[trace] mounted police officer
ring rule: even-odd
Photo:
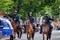
[[[13,21],[17,24],[17,27],[19,27],[20,22],[19,21],[19,17],[16,10],[15,10],[13,15],[12,16]]]
[[[50,17],[49,17],[48,13],[45,13],[45,16],[43,17],[46,21],[46,24],[48,24],[50,28],[50,31],[52,31],[51,21],[52,21],[54,20]],[[40,33],[42,33],[42,24],[41,26]]]
[[[16,24],[19,23],[19,17],[16,10],[15,10],[14,14],[12,16],[13,19]]]
[[[17,30],[18,38],[19,36],[20,24],[19,17],[16,10],[15,10],[13,15],[12,16],[14,22],[15,22],[17,26]]]
[[[33,29],[35,29],[34,20],[32,13],[31,11],[28,15],[28,19],[29,18],[31,25],[32,23]]]

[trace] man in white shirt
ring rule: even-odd
[[[41,16],[39,24],[40,24],[40,34],[41,32],[42,26],[42,22],[43,16]]]
[[[40,19],[40,20],[39,24],[42,25],[42,23],[43,15]]]

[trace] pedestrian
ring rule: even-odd
[[[15,10],[13,15],[12,16],[13,21],[16,23],[17,27],[17,31],[18,37],[19,37],[20,25],[19,17],[17,11]]]

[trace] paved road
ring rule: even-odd
[[[52,32],[52,36],[51,40],[60,40],[60,31],[54,31]],[[42,35],[37,32],[36,34],[35,32],[35,35],[34,40],[42,40]],[[26,34],[23,34],[21,39],[16,38],[18,39],[16,40],[27,40]],[[4,40],[4,39],[5,38],[1,39]]]

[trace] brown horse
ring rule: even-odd
[[[34,30],[31,24],[29,19],[26,19],[26,27],[27,39],[30,40],[31,40],[30,38],[32,37],[32,40],[35,40],[34,39]]]
[[[20,36],[19,38],[21,39],[21,36],[22,36],[22,28],[20,27],[20,29],[19,29],[19,34],[17,33],[17,24],[13,21],[13,19],[9,17],[10,20],[11,21],[11,24],[14,30],[14,38],[16,38],[16,34],[18,34],[18,36]],[[20,35],[19,35],[20,34]]]
[[[44,18],[42,21],[43,25],[42,26],[42,32],[43,40],[46,40],[43,38],[45,38],[44,34],[46,34],[46,39],[49,40],[47,39],[51,40],[51,34],[50,29],[48,24],[46,24],[46,20]]]

